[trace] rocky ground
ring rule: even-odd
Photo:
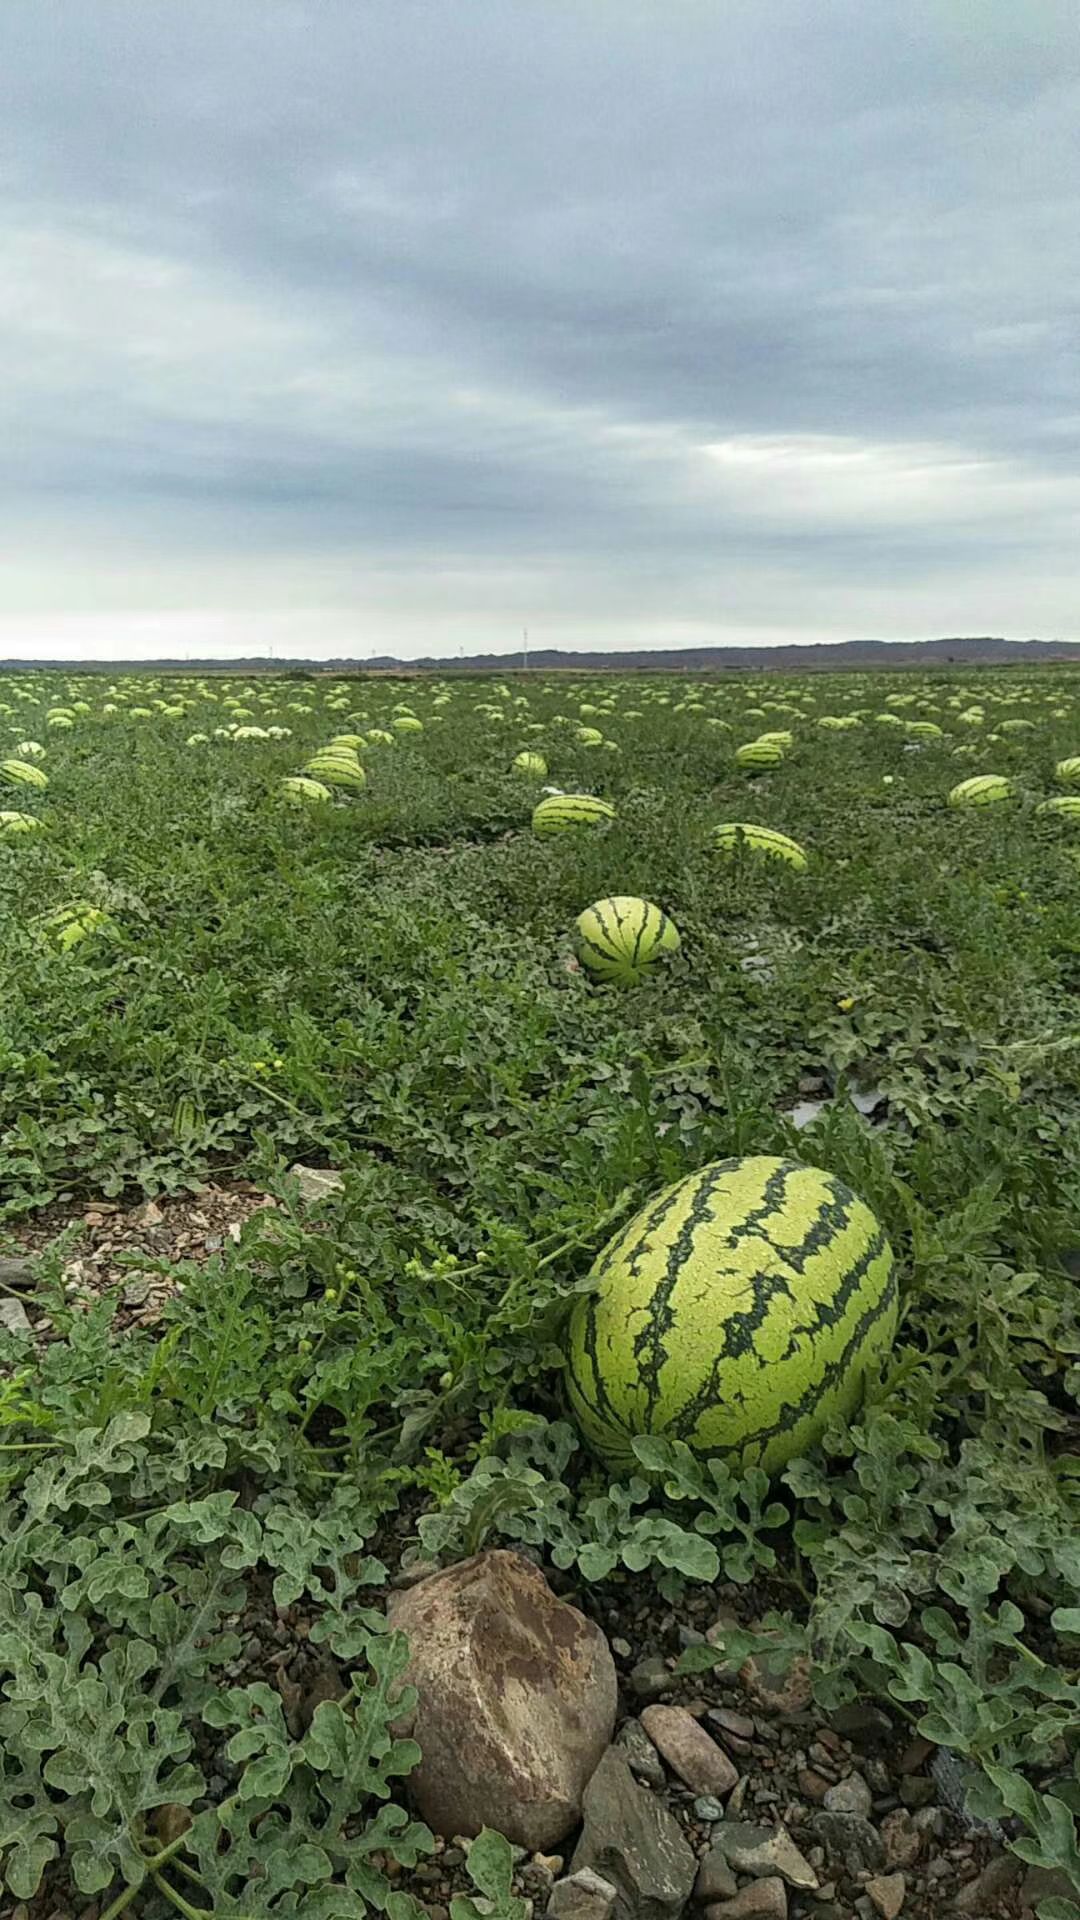
[[[576,1593],[561,1576],[562,1599],[517,1555],[485,1554],[480,1563],[515,1561],[528,1589],[526,1597],[482,1569],[480,1626],[468,1643],[479,1650],[464,1722],[421,1677],[415,1736],[434,1753],[440,1712],[474,1747],[488,1724],[506,1727],[505,1702],[512,1695],[525,1702],[522,1723],[547,1752],[563,1814],[553,1822],[560,1837],[517,1847],[516,1890],[552,1920],[725,1920],[934,1920],[954,1913],[972,1920],[1021,1920],[1053,1886],[957,1813],[957,1783],[937,1752],[870,1701],[826,1715],[813,1703],[808,1673],[796,1669],[777,1681],[754,1666],[680,1678],[675,1671],[681,1651],[747,1615],[747,1597],[737,1589],[694,1590],[676,1610],[657,1600],[651,1588],[598,1588]],[[157,1272],[140,1272],[136,1256],[172,1262],[210,1256],[269,1198],[244,1182],[126,1209],[102,1201],[74,1216],[84,1231],[64,1267],[65,1282],[77,1296],[121,1290],[120,1324],[150,1323],[159,1316],[172,1283]],[[310,1620],[299,1606],[277,1611],[267,1593],[238,1624],[245,1645],[229,1676],[237,1681],[267,1679],[280,1690],[293,1731],[302,1732],[319,1702],[346,1692],[346,1678],[331,1658],[309,1642]],[[0,1316],[48,1337],[49,1325],[27,1292],[28,1261],[73,1223],[70,1210],[43,1215],[0,1259]],[[432,1858],[398,1880],[424,1903],[431,1920],[448,1920],[452,1895],[467,1891],[467,1834],[446,1832]],[[54,1889],[28,1906],[0,1908],[0,1920],[99,1920],[95,1903],[67,1903]],[[588,1686],[556,1684],[570,1645],[589,1645]],[[424,1590],[404,1574],[385,1597],[393,1613]],[[460,1744],[442,1763],[459,1772]],[[430,1816],[416,1781],[419,1813]]]

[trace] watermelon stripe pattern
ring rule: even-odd
[[[1006,776],[987,774],[973,777],[961,782],[950,791],[948,798],[949,806],[955,808],[983,807],[1009,800],[1012,796],[1012,785]]]
[[[641,980],[665,954],[676,951],[681,943],[678,931],[666,913],[653,903],[635,897],[613,896],[597,902],[579,916],[576,923],[579,960],[596,979],[623,984],[634,984]]]
[[[568,1335],[566,1379],[569,1404],[588,1443],[617,1472],[633,1467],[632,1438],[645,1433],[680,1439],[701,1453],[728,1455],[771,1472],[818,1439],[830,1419],[852,1412],[866,1375],[890,1346],[898,1316],[894,1262],[885,1234],[866,1205],[829,1173],[791,1161],[763,1156],[715,1162],[656,1196],[611,1242],[593,1267],[592,1289],[575,1304]]]
[[[784,758],[784,750],[778,740],[760,738],[737,748],[735,756],[736,762],[740,767],[748,769],[765,769],[778,766]]]
[[[616,818],[616,810],[610,803],[591,795],[577,794],[557,794],[548,796],[539,802],[532,815],[532,827],[535,832],[542,835],[553,834],[581,827],[592,827],[605,824]]]
[[[716,851],[735,853],[744,848],[750,852],[761,853],[783,861],[799,872],[806,871],[808,862],[805,853],[796,841],[775,829],[748,823],[725,822],[712,829],[711,844]]]
[[[1080,822],[1080,795],[1052,797],[1040,803],[1035,810],[1037,815],[1062,817]]]

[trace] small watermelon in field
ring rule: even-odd
[[[11,784],[31,786],[41,790],[46,789],[49,784],[48,775],[40,768],[11,757],[0,762],[0,775]]]
[[[1040,803],[1035,810],[1038,815],[1062,817],[1080,823],[1080,795],[1055,796]]]
[[[1055,776],[1060,783],[1071,786],[1080,784],[1080,756],[1071,756],[1058,762],[1055,767]]]
[[[785,862],[798,872],[806,872],[808,864],[806,854],[796,841],[774,829],[749,823],[729,823],[721,823],[713,829],[710,837],[713,848],[718,851],[734,853],[743,848],[750,852],[762,854]]]
[[[595,827],[606,824],[616,817],[616,810],[610,803],[590,795],[576,794],[556,794],[541,800],[533,811],[532,828],[538,834],[549,835],[582,827]]]
[[[984,807],[1008,801],[1013,797],[1012,783],[1003,775],[985,774],[968,778],[952,788],[948,796],[948,805],[953,808],[967,808]]]
[[[314,778],[302,776],[288,776],[281,780],[281,789],[284,797],[294,804],[303,805],[325,804],[333,798],[329,787]]]
[[[744,744],[736,750],[735,757],[737,765],[748,770],[762,770],[778,766],[784,759],[784,748],[778,741],[759,739]]]
[[[852,1414],[869,1375],[889,1350],[898,1320],[894,1260],[884,1232],[868,1206],[830,1173],[789,1160],[762,1156],[714,1162],[656,1195],[608,1245],[593,1266],[592,1289],[576,1300],[566,1346],[566,1386],[571,1409],[588,1444],[618,1473],[634,1467],[633,1437],[649,1435],[680,1439],[702,1455],[721,1454],[773,1471],[817,1442],[832,1419]]]
[[[512,771],[524,777],[546,780],[548,770],[547,763],[541,755],[535,752],[525,750],[516,755],[511,764]]]
[[[673,923],[662,909],[652,903],[636,897],[616,896],[599,900],[579,916],[576,922],[578,955],[583,967],[598,980],[624,985],[640,983],[665,955],[679,950],[680,937]]]
[[[305,774],[326,785],[358,790],[366,784],[366,776],[354,749],[340,747],[322,749],[307,762],[304,769]]]

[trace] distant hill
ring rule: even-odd
[[[835,670],[872,668],[1036,664],[1057,661],[1080,661],[1080,641],[1015,640],[983,636],[903,641],[866,640],[767,647],[706,647],[702,648],[580,652],[545,649],[529,650],[529,667],[544,670],[572,669],[645,670]],[[365,663],[370,669],[388,671],[405,666],[423,670],[507,671],[521,664],[521,652],[506,654],[480,654],[454,660],[427,658],[409,663],[382,656]]]
[[[1080,640],[1014,640],[993,636],[961,636],[907,641],[862,640],[765,647],[737,646],[607,651],[529,650],[528,667],[542,671],[643,671],[791,670],[800,671],[1034,665],[1056,662],[1080,662]],[[391,655],[324,658],[149,658],[138,661],[0,660],[0,671],[76,668],[110,674],[137,671],[218,673],[272,673],[509,672],[522,666],[521,651],[450,658],[400,659]]]

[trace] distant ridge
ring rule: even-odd
[[[649,671],[784,670],[809,671],[960,666],[1028,665],[1080,661],[1080,641],[1027,639],[1016,640],[995,636],[959,636],[907,641],[862,640],[767,647],[735,646],[607,651],[529,649],[528,668],[543,671]],[[323,658],[285,657],[181,658],[167,657],[106,661],[7,658],[0,660],[0,671],[65,669],[113,674],[137,671],[216,673],[292,673],[435,672],[440,674],[495,671],[505,673],[521,668],[522,653],[514,651],[444,658],[400,659],[391,655]]]

